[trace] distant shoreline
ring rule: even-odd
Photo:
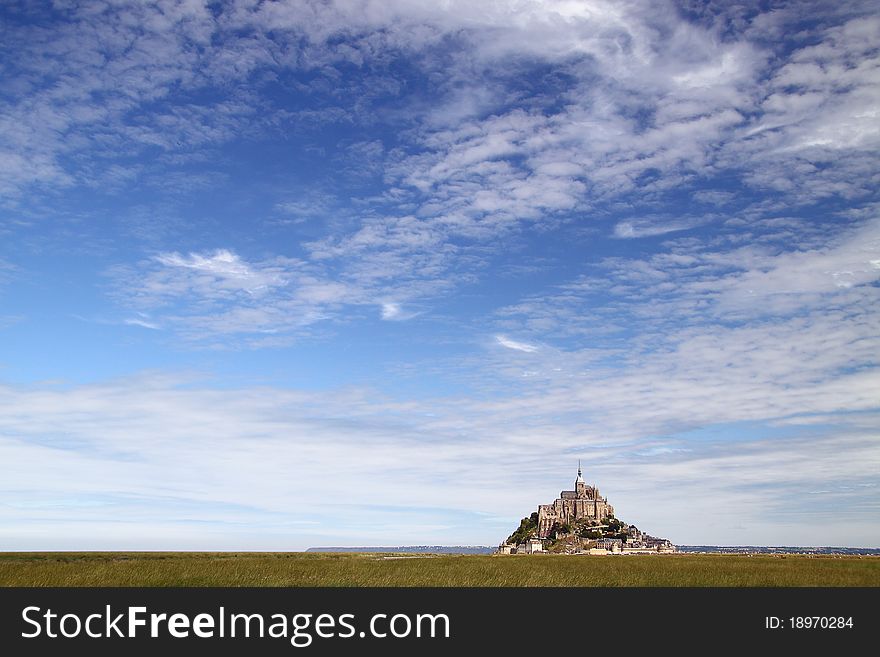
[[[844,547],[837,546],[815,547],[793,546],[677,546],[678,552],[691,554],[700,553],[733,554],[828,554],[851,555],[871,555],[880,556],[880,548]]]
[[[305,552],[329,552],[352,553],[400,553],[417,554],[421,553],[428,554],[492,554],[496,548],[488,546],[424,546],[370,546],[348,547],[333,546],[325,547],[310,547]]]
[[[677,553],[696,554],[702,553],[713,554],[778,554],[867,555],[880,556],[880,548],[843,547],[765,546],[722,546],[700,545],[678,545]],[[492,554],[496,548],[488,546],[361,546],[355,547],[328,546],[324,547],[309,547],[306,552],[372,553],[446,554]]]

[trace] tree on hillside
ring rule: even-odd
[[[550,537],[555,539],[563,535],[571,534],[571,528],[569,524],[563,523],[555,522],[551,528],[549,534]]]
[[[524,542],[537,530],[538,518],[537,512],[533,512],[529,517],[522,518],[520,525],[508,538],[506,542],[510,544],[519,544]]]
[[[587,528],[583,528],[579,533],[580,537],[588,539],[597,539],[602,538],[602,533],[599,531]]]
[[[618,533],[620,532],[623,525],[621,521],[613,517],[610,517],[605,520],[606,530],[607,532]]]

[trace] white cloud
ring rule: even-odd
[[[397,319],[401,313],[400,306],[396,303],[391,302],[383,303],[381,309],[382,319],[389,320]]]
[[[161,330],[161,326],[153,322],[138,318],[126,318],[123,323],[127,325],[136,326],[153,330]]]
[[[711,218],[707,216],[696,218],[647,218],[627,220],[619,222],[614,226],[613,237],[628,239],[654,236],[691,229],[706,223]]]
[[[187,258],[177,253],[161,254],[156,256],[156,260],[166,265],[180,267],[184,267],[204,271],[224,277],[237,278],[252,278],[252,271],[238,256],[225,249],[221,249],[207,255],[203,255],[191,252]]]
[[[540,350],[538,346],[510,339],[502,335],[496,335],[495,337],[496,343],[508,349],[529,353],[534,353]]]
[[[187,257],[176,253],[159,254],[155,257],[156,261],[170,268],[179,268],[191,270],[198,276],[205,274],[203,279],[191,282],[204,288],[202,284],[209,281],[211,285],[219,285],[226,289],[239,289],[251,294],[257,294],[270,288],[286,285],[281,267],[264,267],[259,270],[253,269],[236,254],[226,249],[219,249],[208,254],[190,253]]]
[[[401,306],[401,304],[396,302],[383,302],[381,305],[381,319],[388,321],[404,321],[412,319],[423,313],[416,311],[408,310]]]

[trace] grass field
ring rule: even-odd
[[[0,553],[0,586],[488,586],[492,587],[565,586],[740,586],[744,587],[791,586],[880,586],[880,557],[773,555],[695,555],[560,556],[556,555],[511,556],[456,555],[403,557],[399,554],[263,553]]]

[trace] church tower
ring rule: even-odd
[[[579,459],[578,466],[577,477],[575,481],[575,488],[576,498],[582,499],[588,497],[587,490],[587,486],[582,476],[581,464]]]

